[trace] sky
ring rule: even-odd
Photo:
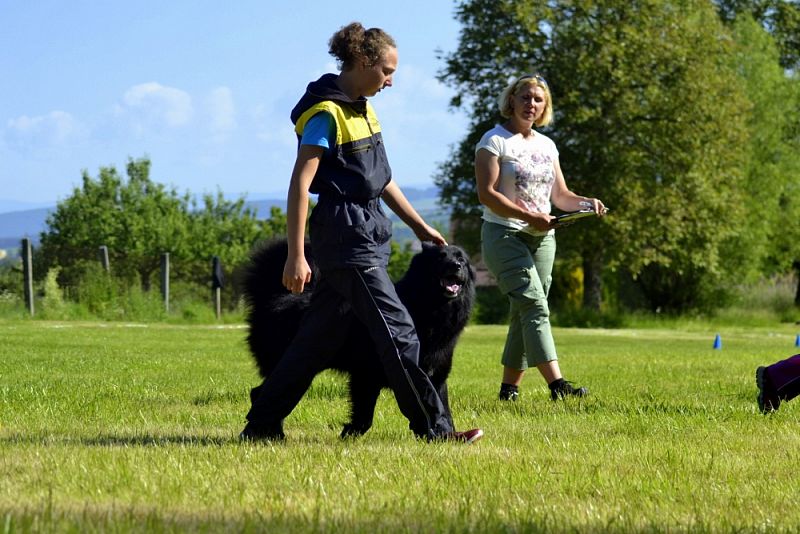
[[[455,2],[447,0],[406,0],[402,2],[343,3],[317,0],[245,0],[233,2],[140,0],[136,2],[72,0],[0,0],[0,151],[0,212],[51,205],[69,196],[85,171],[95,178],[100,167],[113,166],[123,174],[128,158],[149,157],[153,180],[192,194],[221,191],[229,196],[246,195],[248,200],[285,197],[296,150],[296,140],[288,114],[310,81],[337,68],[334,58],[327,53],[329,37],[340,27],[357,20],[367,27],[379,26],[391,34],[398,44],[399,64],[392,86],[371,99],[380,119],[395,180],[402,187],[431,187],[438,167],[462,136],[469,120],[448,107],[454,90],[435,80],[443,64],[436,52],[456,50],[460,26],[454,19]]]

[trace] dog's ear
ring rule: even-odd
[[[431,241],[424,241],[422,242],[421,243],[422,249],[423,251],[431,249],[437,249],[440,247]]]

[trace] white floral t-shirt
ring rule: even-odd
[[[499,158],[500,172],[498,191],[519,206],[533,212],[551,213],[550,197],[555,178],[555,163],[558,158],[558,152],[554,143],[549,137],[534,131],[532,137],[527,139],[518,134],[514,134],[499,125],[484,134],[476,147],[476,153],[483,148]],[[543,235],[554,231],[537,231],[520,219],[503,217],[492,212],[488,207],[484,207],[483,220],[526,231],[538,235]]]

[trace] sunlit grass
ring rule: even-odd
[[[503,326],[470,326],[462,337],[450,382],[451,403],[458,428],[482,426],[487,436],[472,447],[416,441],[388,391],[380,396],[374,428],[362,439],[343,441],[337,435],[346,417],[345,380],[331,373],[322,374],[285,424],[287,442],[279,445],[241,443],[236,439],[248,407],[248,389],[259,382],[244,343],[245,330],[236,326],[191,326],[6,320],[0,324],[0,530],[221,531],[477,531],[793,531],[800,523],[800,510],[793,505],[800,482],[800,408],[791,402],[766,418],[756,411],[754,367],[794,354],[795,326],[783,325],[767,328],[705,328],[699,323],[681,329],[555,330],[564,377],[592,390],[587,400],[551,403],[543,381],[532,373],[525,378],[519,403],[497,402]],[[721,333],[723,350],[711,349],[715,333]]]

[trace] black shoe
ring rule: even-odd
[[[563,399],[569,396],[583,397],[588,395],[588,389],[585,387],[575,387],[569,382],[562,379],[556,381],[555,386],[551,386],[551,398],[554,402],[559,399]]]
[[[504,401],[517,401],[519,397],[518,387],[512,386],[506,384],[502,384],[498,396],[499,400]]]
[[[280,426],[256,425],[249,421],[238,437],[242,441],[256,442],[257,441],[281,441],[285,440],[285,434]]]
[[[780,406],[781,400],[766,372],[766,367],[761,366],[756,369],[756,382],[759,390],[757,400],[759,410],[764,414],[777,410]]]
[[[481,439],[484,433],[481,428],[477,428],[464,431],[454,431],[439,435],[432,439],[431,441],[440,441],[457,442],[467,444],[471,444]]]
[[[498,396],[499,400],[504,401],[517,401],[519,397],[518,391],[501,391]]]

